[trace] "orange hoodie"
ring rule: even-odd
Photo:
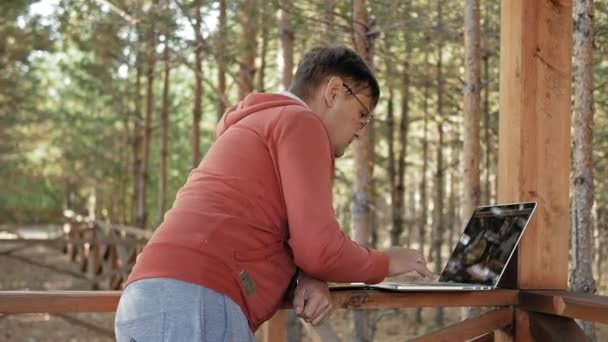
[[[127,283],[140,279],[166,277],[201,285],[226,295],[240,305],[253,332],[278,309],[297,266],[307,275],[329,282],[357,282],[378,283],[388,275],[388,259],[383,253],[358,245],[341,231],[332,206],[332,179],[334,171],[334,157],[328,134],[321,120],[298,100],[280,94],[251,94],[236,106],[228,110],[216,127],[216,140],[198,167],[192,171],[186,183],[177,194],[173,207],[167,212],[162,223],[139,256]]]

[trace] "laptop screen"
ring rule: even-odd
[[[511,257],[536,206],[535,202],[480,207],[476,208],[440,277],[440,281],[490,285],[496,285],[505,269],[508,262]]]

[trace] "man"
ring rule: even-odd
[[[321,324],[330,314],[332,308],[326,281],[380,283],[386,276],[415,271],[424,276],[432,276],[420,252],[403,248],[394,248],[382,252],[358,245],[341,231],[332,207],[332,181],[335,157],[339,157],[372,119],[371,111],[379,100],[379,86],[372,73],[354,51],[342,47],[314,49],[305,55],[299,66],[289,91],[281,94],[252,94],[226,112],[216,127],[216,141],[198,167],[193,170],[162,223],[139,256],[121,298],[116,317],[116,332],[118,341],[254,341],[253,331],[272,316],[284,301],[291,301],[297,314],[312,324]],[[291,299],[288,287],[296,277],[295,295]]]

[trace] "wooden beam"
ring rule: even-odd
[[[0,313],[52,313],[75,312],[114,312],[117,307],[121,291],[0,291]]]
[[[517,307],[515,310],[515,319],[514,323],[515,335],[514,341],[534,341],[533,337],[532,337],[530,328],[528,311],[522,310]]]
[[[499,306],[516,305],[518,300],[518,292],[514,290],[496,290],[492,291],[466,292],[429,292],[391,293],[372,291],[339,291],[331,293],[335,306],[341,308],[365,308],[369,309],[384,308],[426,307]],[[121,291],[0,291],[0,313],[75,312],[111,312],[115,310],[120,296]]]
[[[270,320],[266,322],[262,325],[260,330],[261,340],[264,342],[285,341],[287,336],[286,333],[286,327],[287,313],[284,309],[276,313]]]
[[[130,235],[143,240],[149,240],[152,236],[154,232],[149,230],[146,230],[141,228],[123,225],[117,224],[109,224],[103,221],[96,220],[95,223],[97,226],[106,228],[106,229],[115,231],[120,234]]]
[[[509,329],[497,329],[499,330],[495,330],[493,334],[493,338],[494,342],[513,342],[514,340],[512,333],[513,332],[508,332],[504,330],[511,330]],[[510,327],[512,327],[516,324],[514,324]]]
[[[538,207],[519,245],[518,270],[518,289],[566,289],[568,278],[569,224],[570,112],[572,65],[572,0],[501,0],[500,65],[500,98],[498,184],[498,202],[538,201]]]
[[[575,293],[559,291],[522,291],[519,298],[520,308],[525,310],[549,314],[601,323],[608,324],[608,297],[579,293]]]
[[[530,312],[529,315],[531,334],[536,341],[581,341],[579,342],[591,341],[590,339],[573,319],[564,317],[554,316],[538,313]]]
[[[512,290],[475,291],[469,292],[438,292],[434,291],[424,292],[404,292],[400,293],[376,291],[347,291],[342,290],[331,292],[333,302],[337,308],[352,309],[404,308],[425,307],[462,307],[485,306],[501,306],[516,305],[518,299],[517,290]]]
[[[487,333],[485,334],[469,340],[469,342],[494,342],[494,332],[490,332],[492,333]]]
[[[455,324],[436,332],[428,334],[424,336],[413,340],[418,342],[451,341],[463,341],[478,337],[486,334],[493,333],[494,330],[505,327],[513,323],[513,310],[510,308],[503,308],[486,313],[474,318]]]

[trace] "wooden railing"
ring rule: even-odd
[[[15,234],[17,238],[0,239],[0,243],[12,247],[2,250],[0,254],[23,262],[88,281],[91,289],[116,290],[121,289],[134,264],[137,255],[151,236],[152,232],[137,228],[95,220],[89,220],[82,216],[68,213],[64,216],[63,235],[56,238],[28,238]],[[49,264],[41,260],[35,260],[15,253],[38,245],[42,245],[53,248],[69,255],[70,260],[79,264],[79,272]]]
[[[117,290],[121,289],[135,262],[137,256],[153,233],[139,228],[110,223],[98,220],[92,221],[77,215],[66,215],[66,223],[64,227],[64,251],[69,254],[72,261],[78,261],[81,267],[81,271],[86,274],[92,285],[92,289],[108,289]]]
[[[463,341],[473,339],[477,341],[494,340],[495,333],[510,335],[504,329],[513,325],[513,310],[524,310],[530,313],[530,326],[534,338],[540,341],[583,341],[587,339],[578,326],[569,318],[586,320],[601,323],[608,323],[608,297],[578,294],[562,291],[536,291],[495,290],[471,292],[423,292],[391,293],[375,291],[332,291],[332,299],[338,309],[374,309],[432,307],[462,307],[497,306],[498,308],[482,315],[453,325],[419,338],[415,341]],[[0,291],[0,313],[5,314],[46,312],[51,313],[80,312],[115,312],[121,291]],[[278,325],[285,320],[279,320],[273,325],[272,320],[265,331],[273,331],[272,336],[284,336],[284,325]],[[277,315],[285,315],[283,311]]]
[[[417,292],[395,293],[376,291],[359,291],[335,289],[331,293],[335,308],[347,309],[378,309],[434,307],[496,307],[495,309],[475,318],[469,319],[416,339],[416,341],[461,341],[474,339],[478,341],[489,341],[500,335],[499,340],[510,340],[512,333],[507,327],[514,326],[514,312],[523,310],[528,313],[530,330],[536,340],[569,340],[583,341],[587,338],[572,318],[607,324],[608,320],[608,297],[579,294],[562,291],[524,291],[504,289],[489,291],[465,292]],[[151,232],[132,227],[87,220],[79,216],[67,216],[62,237],[55,239],[11,239],[17,246],[2,252],[7,254],[38,244],[54,245],[69,255],[71,260],[79,263],[82,272],[91,283],[93,289],[120,289],[143,246],[150,237]],[[0,314],[37,313],[47,313],[60,314],[72,312],[115,312],[120,297],[121,291],[0,291]],[[277,315],[261,328],[263,341],[285,340],[285,310],[281,310]],[[37,261],[25,260],[33,264]]]

